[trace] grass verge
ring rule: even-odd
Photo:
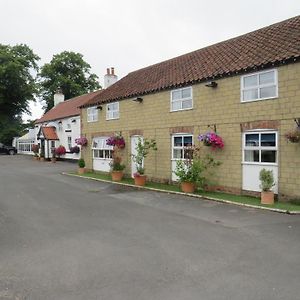
[[[262,205],[259,198],[250,196],[238,195],[234,195],[221,192],[207,192],[199,190],[194,194],[202,196],[205,198],[212,198],[223,201],[228,201],[241,204],[252,205],[260,207],[264,207],[274,209],[278,209],[282,210],[300,212],[300,205],[294,203],[286,202],[275,202],[274,205]],[[164,184],[162,183],[147,182],[144,188],[150,188],[154,189],[167,191],[172,192],[180,192],[180,188],[179,185]],[[97,173],[89,172],[82,175],[80,175],[84,177],[91,178],[108,181],[112,182],[110,174]],[[134,180],[131,178],[123,178],[120,183],[134,185]],[[77,175],[77,172],[70,172],[71,175]]]

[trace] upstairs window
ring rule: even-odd
[[[192,109],[193,108],[192,91],[192,87],[186,87],[188,88],[183,88],[171,91],[171,111],[177,111],[181,110]]]
[[[109,120],[114,119],[118,119],[119,117],[119,102],[113,102],[115,103],[111,103],[107,104],[106,109],[107,109],[106,114],[106,119]]]
[[[98,121],[98,111],[96,107],[96,106],[92,107],[87,108],[87,122],[94,122]]]
[[[241,76],[241,101],[243,102],[259,100],[274,98],[278,97],[278,87],[277,70],[270,70],[248,75]]]

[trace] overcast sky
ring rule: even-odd
[[[84,60],[90,64],[93,72],[97,74],[101,85],[103,85],[103,78],[107,67],[115,67],[116,73],[120,78],[132,71],[203,47],[229,38],[237,36],[300,14],[300,0],[253,0],[249,1],[229,0],[221,1],[187,0],[183,1],[161,0],[52,0],[0,0],[0,43],[14,45],[20,43],[26,43],[41,58],[40,65],[50,61],[53,55],[65,50],[78,52],[84,55]],[[41,116],[42,112],[39,104],[31,105],[33,119]]]

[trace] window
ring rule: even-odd
[[[70,149],[72,146],[72,137],[70,136],[68,136],[67,139],[68,148]]]
[[[277,164],[277,132],[252,132],[250,133],[245,133],[244,136],[243,146],[244,150],[244,162],[248,163],[259,164]]]
[[[21,152],[31,152],[32,150],[32,146],[34,143],[34,141],[20,141],[22,140],[18,141],[18,150]],[[1,143],[0,146],[1,148]]]
[[[172,159],[183,159],[190,158],[190,150],[187,148],[193,145],[193,137],[192,135],[188,135],[184,134],[186,135],[174,135],[172,138]]]
[[[269,70],[271,71],[266,71],[253,74],[247,75],[241,77],[241,101],[244,102],[251,101],[260,100],[278,97],[278,87],[277,70]]]
[[[108,137],[98,137],[93,139],[92,152],[93,150],[93,158],[102,159],[112,159],[112,153],[113,147],[108,145],[106,145],[106,139],[107,141]]]
[[[190,87],[186,87],[188,88],[183,88],[171,91],[171,111],[175,111],[182,110],[190,109],[193,107],[192,94],[192,88]]]
[[[60,120],[58,123],[58,130],[61,131],[62,131],[63,128],[62,123]]]
[[[119,117],[119,102],[113,102],[115,103],[111,103],[107,104],[106,108],[107,108],[106,114],[106,118],[107,120],[114,119],[118,119]]]
[[[67,129],[71,129],[71,124],[68,123],[67,125]]]
[[[92,107],[87,108],[87,122],[94,122],[98,121],[98,111],[96,106]]]

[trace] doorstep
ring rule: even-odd
[[[212,197],[189,193],[180,192],[160,189],[143,186],[137,186],[133,184],[124,183],[120,182],[116,182],[109,180],[102,179],[83,176],[77,174],[73,174],[65,172],[62,172],[62,175],[87,179],[97,181],[108,183],[125,186],[132,187],[138,189],[150,190],[158,192],[188,196],[190,197],[210,200],[223,203],[229,204],[246,207],[264,210],[293,215],[300,215],[300,211],[291,211],[283,209],[274,208],[255,205],[236,202]]]

